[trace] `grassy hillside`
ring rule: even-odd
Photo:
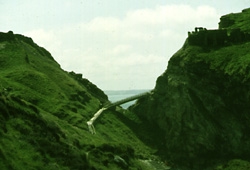
[[[108,101],[106,95],[94,85],[80,74],[72,72],[67,72],[61,69],[59,64],[54,60],[50,53],[36,44],[29,38],[9,32],[7,33],[0,33],[0,134],[0,169],[12,170],[33,169],[141,169],[147,168],[147,165],[140,161],[140,159],[150,159],[153,151],[140,141],[132,131],[123,122],[121,118],[121,112],[113,110],[105,111],[101,117],[95,123],[97,134],[93,135],[89,133],[88,128],[86,123],[100,107],[104,103]]]
[[[239,13],[233,13],[222,16],[220,20],[219,27],[221,29],[241,29],[242,31],[250,33],[250,24],[249,22],[250,8],[246,8],[248,9],[241,10],[243,11]]]

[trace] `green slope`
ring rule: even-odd
[[[249,22],[250,8],[246,8],[248,9],[241,10],[243,11],[239,13],[233,13],[222,16],[220,20],[219,27],[221,29],[241,29],[242,31],[250,33],[250,24]]]
[[[150,159],[153,151],[140,141],[132,131],[122,122],[121,111],[110,110],[105,112],[95,123],[97,134],[93,135],[89,133],[88,128],[86,123],[100,107],[104,103],[108,101],[107,96],[93,84],[79,74],[72,72],[67,72],[61,69],[59,64],[55,61],[48,51],[34,43],[30,38],[8,32],[9,33],[0,33],[0,138],[0,169],[12,170],[33,169],[139,169],[147,167],[138,159]]]

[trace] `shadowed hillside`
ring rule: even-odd
[[[225,170],[231,169],[238,170],[249,169],[250,154],[250,92],[250,41],[249,37],[250,31],[250,9],[246,9],[239,13],[226,15],[221,18],[218,30],[209,30],[202,28],[196,28],[195,32],[190,33],[183,47],[173,55],[168,64],[168,68],[162,75],[158,77],[154,91],[152,95],[138,101],[134,106],[130,108],[132,112],[136,113],[145,126],[150,123],[154,129],[146,131],[139,137],[144,141],[148,141],[151,137],[162,142],[157,145],[159,154],[174,165],[187,169],[208,169]],[[156,131],[161,132],[161,135],[155,136]],[[147,134],[148,138],[144,138]]]

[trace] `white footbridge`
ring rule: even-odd
[[[146,96],[150,94],[151,94],[152,90],[150,91],[139,94],[123,99],[106,105],[102,108],[97,111],[94,115],[87,123],[90,133],[95,134],[96,132],[93,124],[94,122],[101,114],[103,112],[106,110],[119,105],[135,100]]]

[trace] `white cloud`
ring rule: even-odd
[[[48,42],[50,42],[54,40],[56,38],[54,34],[52,33],[54,32],[48,31],[46,33],[46,31],[42,29],[37,29],[39,30],[34,30],[27,32],[25,32],[26,35],[31,37],[35,37],[37,42],[42,45],[44,45]]]
[[[121,22],[118,18],[112,17],[98,17],[94,19],[88,23],[86,25],[87,30],[91,32],[106,32],[111,33],[116,31],[120,29],[122,23]],[[84,24],[83,25],[84,27]]]
[[[153,88],[157,77],[166,69],[168,60],[183,44],[187,35],[187,32],[192,30],[196,26],[212,27],[217,24],[219,17],[215,9],[208,6],[202,6],[195,8],[185,5],[165,5],[163,6],[157,6],[153,8],[140,9],[127,12],[123,17],[117,17],[113,16],[103,17],[99,16],[89,21],[80,21],[74,24],[68,26],[64,26],[59,30],[54,29],[48,30],[39,29],[27,32],[27,35],[32,37],[38,44],[48,49],[63,68],[69,71],[73,70],[77,72],[81,72],[84,76],[101,88],[106,89]]]
[[[115,55],[116,56],[124,53],[129,52],[129,51],[131,48],[131,46],[127,44],[122,44],[114,46],[112,49],[109,50],[108,48],[107,51],[108,53],[106,54],[111,55]]]

